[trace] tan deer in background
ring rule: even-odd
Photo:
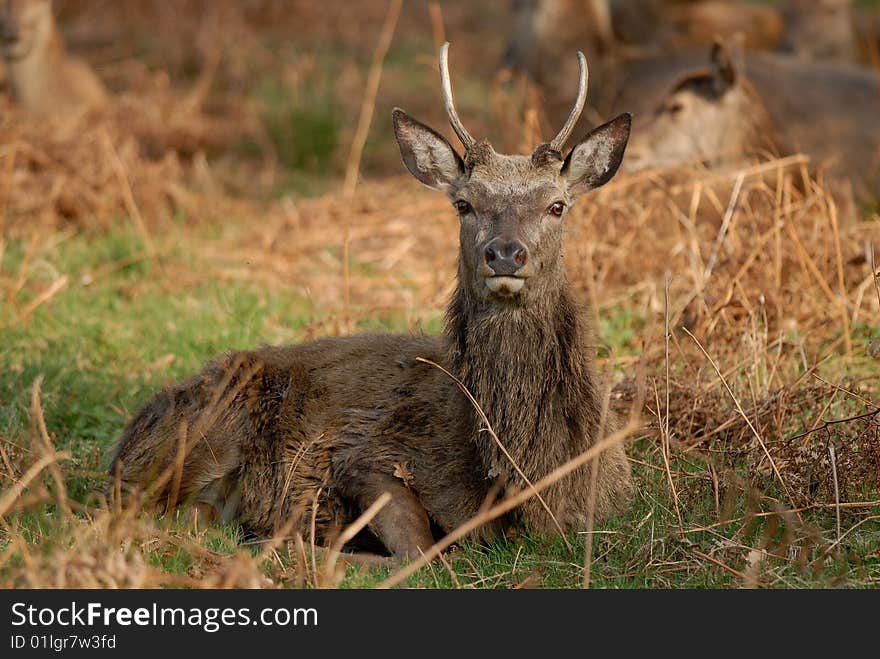
[[[105,102],[107,93],[99,78],[85,62],[68,54],[57,28],[53,14],[51,0],[0,0],[0,47],[6,66],[14,100],[27,111],[42,115],[62,115],[98,106]]]

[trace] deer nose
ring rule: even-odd
[[[486,245],[484,252],[485,263],[493,272],[495,276],[512,276],[526,264],[528,257],[528,251],[525,245],[518,241],[512,241],[495,238]]]

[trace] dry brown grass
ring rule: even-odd
[[[207,165],[209,155],[231,148],[237,141],[248,140],[265,145],[263,161],[241,164],[236,175],[252,179],[255,168],[271,178],[272,158],[271,146],[266,144],[256,113],[247,105],[234,105],[207,113],[203,107],[208,83],[198,82],[189,90],[172,89],[163,75],[145,75],[141,85],[134,91],[114,96],[108,107],[87,113],[48,119],[30,117],[0,96],[0,208],[5,235],[30,235],[33,231],[69,227],[85,230],[108,229],[128,216],[154,227],[181,213],[194,220],[216,217],[235,202],[221,193],[230,181]]]

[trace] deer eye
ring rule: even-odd
[[[458,200],[454,202],[455,208],[459,214],[464,215],[470,213],[472,209],[471,205],[466,201],[462,200]]]
[[[556,202],[551,205],[548,209],[549,213],[558,217],[563,215],[566,206],[565,203],[560,201],[561,202]]]
[[[684,105],[680,101],[676,101],[667,106],[667,111],[671,114],[677,114],[684,109]]]

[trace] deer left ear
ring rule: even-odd
[[[605,184],[614,176],[621,164],[631,129],[631,114],[625,113],[596,128],[574,147],[564,162],[561,174],[567,180],[570,193],[574,198]]]

